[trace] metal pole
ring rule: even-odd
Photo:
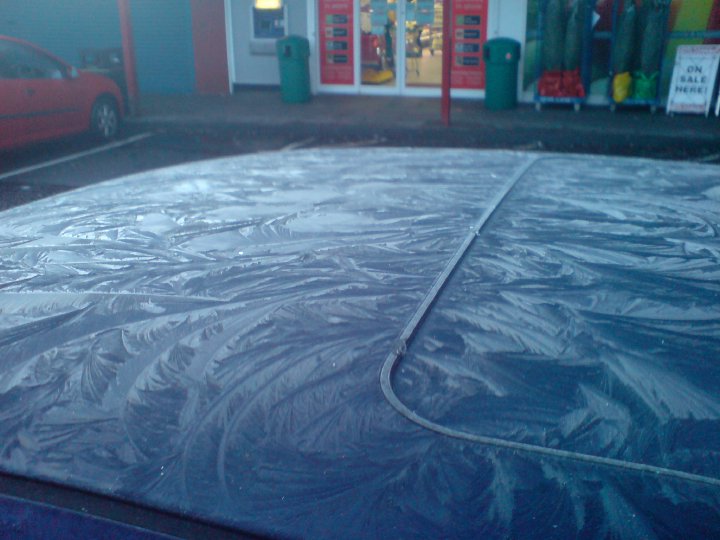
[[[451,40],[451,0],[443,0],[443,7],[442,11],[443,17],[442,44],[442,74],[441,97],[441,113],[442,121],[445,126],[450,126],[450,97],[451,75],[451,50],[452,45]]]
[[[138,113],[138,86],[137,81],[133,39],[130,12],[130,0],[117,0],[120,22],[121,35],[122,39],[123,59],[128,99],[128,104],[129,114],[134,115]]]

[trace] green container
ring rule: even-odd
[[[276,49],[280,74],[282,100],[287,103],[303,103],[309,101],[311,96],[310,89],[309,62],[310,49],[308,39],[298,36],[291,35],[276,41]]]
[[[517,106],[517,95],[518,65],[520,56],[521,44],[513,39],[505,38],[494,38],[486,42],[483,49],[483,58],[486,64],[486,82],[485,109],[500,110],[511,109]]]

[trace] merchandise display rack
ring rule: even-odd
[[[572,105],[576,112],[580,111],[582,105],[586,102],[590,91],[592,64],[593,20],[593,16],[596,0],[578,0],[586,3],[585,16],[583,23],[582,43],[580,65],[580,79],[584,88],[584,96],[549,96],[540,94],[539,84],[544,72],[543,44],[545,37],[545,27],[546,19],[545,14],[549,0],[540,0],[538,8],[538,25],[537,29],[538,43],[536,55],[537,72],[534,93],[535,109],[541,111],[544,104]]]
[[[623,0],[614,0],[612,8],[612,17],[611,40],[608,84],[607,91],[611,111],[615,112],[618,107],[649,107],[652,114],[656,113],[662,102],[660,94],[662,75],[665,62],[664,56],[669,36],[668,24],[669,14],[669,9],[665,16],[664,26],[665,30],[663,34],[661,49],[660,62],[657,70],[658,74],[655,91],[655,98],[651,99],[641,99],[629,97],[622,101],[615,101],[613,94],[613,80],[617,74],[614,70],[614,61],[615,47],[618,36],[618,29],[619,25],[620,11],[624,6]],[[635,2],[636,8],[642,8],[643,3],[652,0],[625,0]],[[636,49],[640,50],[639,43]]]

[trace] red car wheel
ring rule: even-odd
[[[119,127],[120,119],[117,105],[114,99],[110,97],[105,96],[97,99],[93,106],[91,117],[91,131],[98,137],[106,140],[114,138],[117,134]]]

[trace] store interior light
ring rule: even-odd
[[[255,0],[255,8],[259,10],[277,10],[282,8],[282,0]]]

